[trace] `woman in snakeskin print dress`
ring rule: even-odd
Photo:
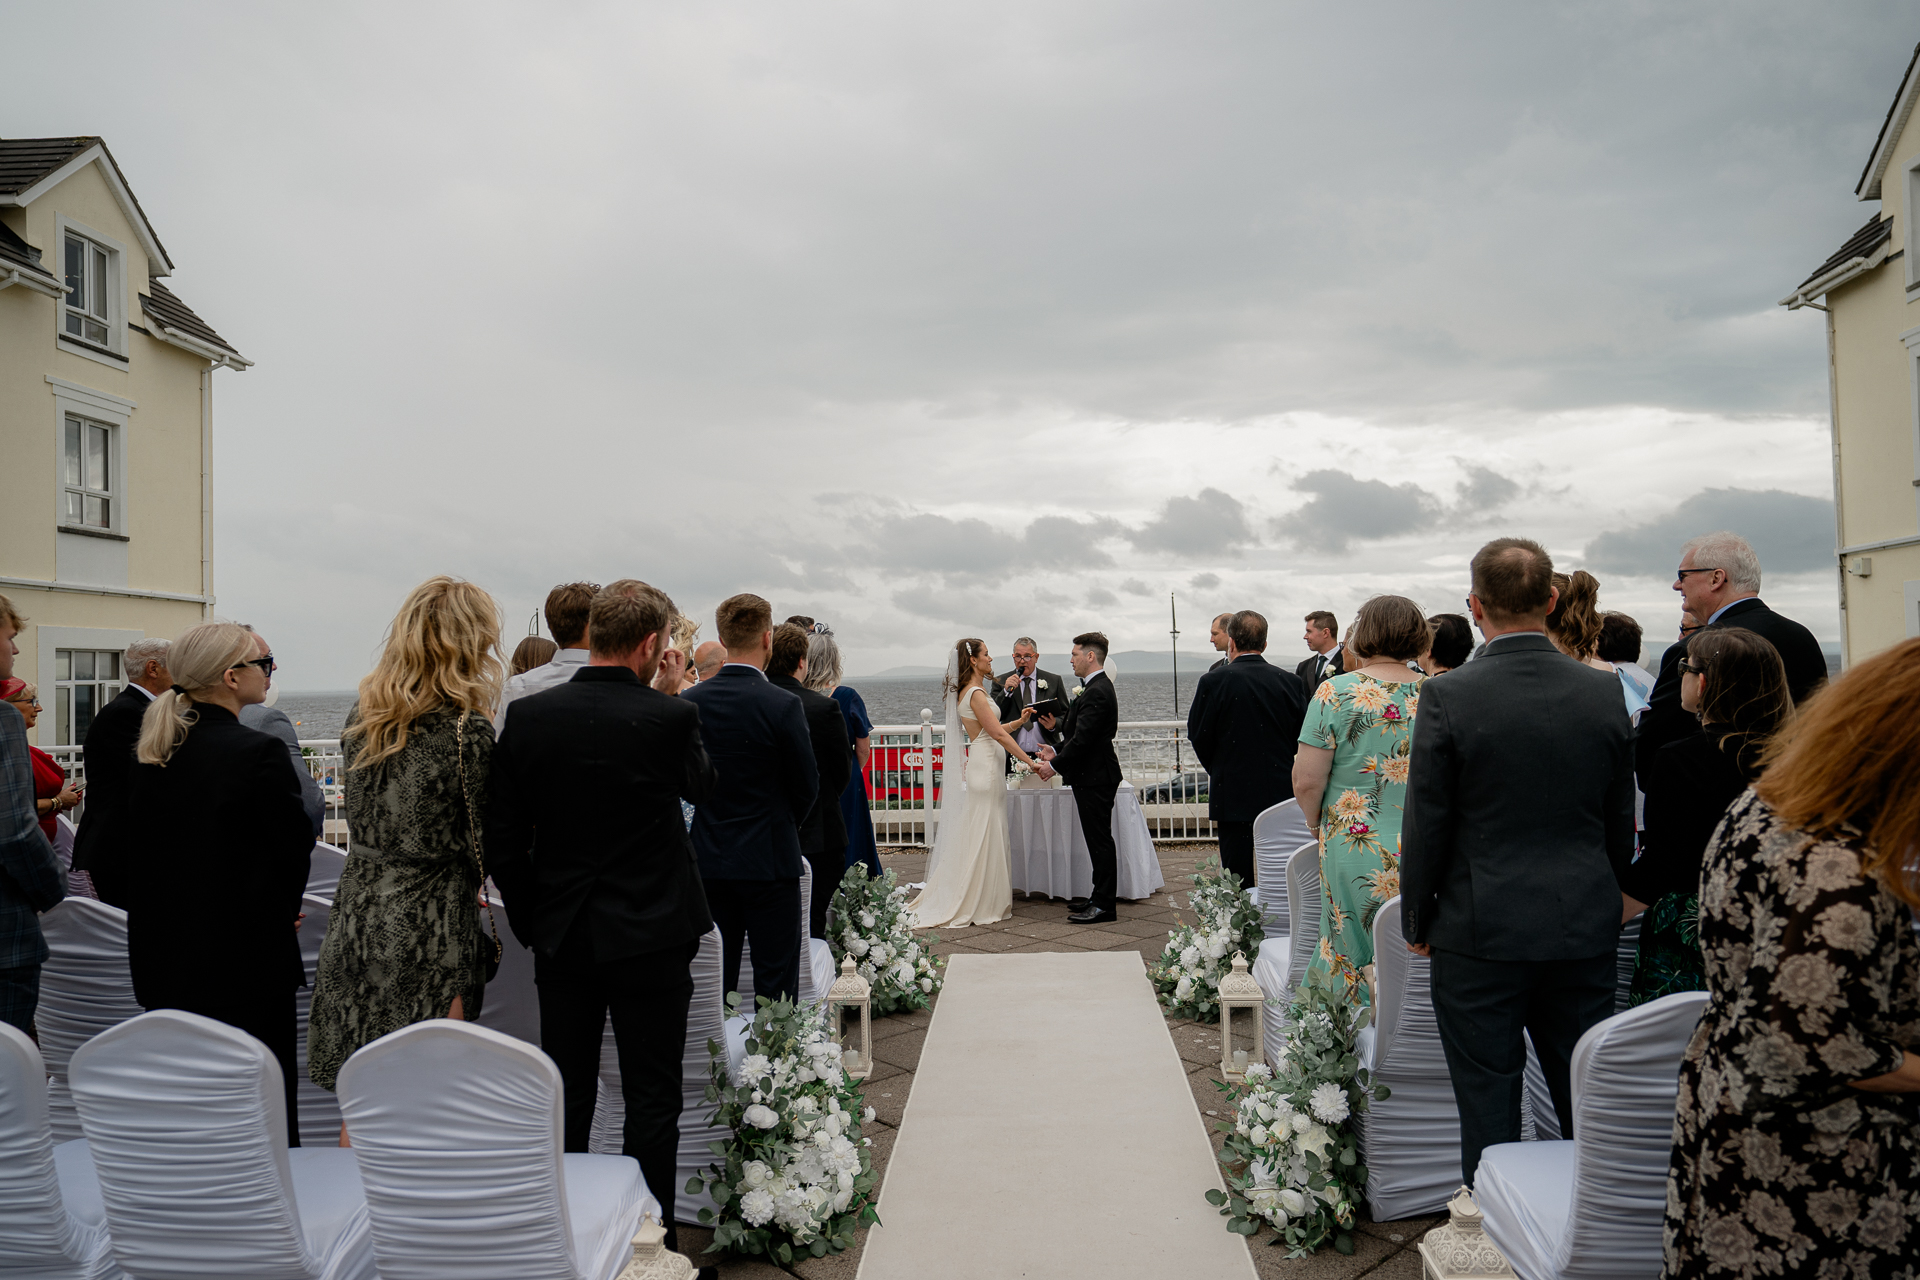
[[[481,849],[477,848],[471,821],[481,816],[494,737],[489,716],[499,697],[503,668],[497,653],[498,613],[490,597],[478,588],[443,576],[417,588],[397,615],[381,662],[364,682],[343,734],[346,809],[352,841],[320,954],[309,1031],[309,1077],[330,1090],[347,1058],[367,1043],[412,1023],[439,1017],[461,1018],[477,1004],[486,978],[474,945],[480,929]]]

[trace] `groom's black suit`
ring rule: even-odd
[[[1051,763],[1071,785],[1092,865],[1092,887],[1088,904],[1097,911],[1112,913],[1116,908],[1117,852],[1112,833],[1112,812],[1122,775],[1114,745],[1118,722],[1117,696],[1111,679],[1101,670],[1086,680],[1081,693],[1071,701],[1063,730],[1065,741],[1058,746]]]

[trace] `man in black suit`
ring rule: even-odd
[[[1771,642],[1782,657],[1791,696],[1799,704],[1827,680],[1826,657],[1808,628],[1773,611],[1758,598],[1762,571],[1751,545],[1737,534],[1721,531],[1695,538],[1685,545],[1673,589],[1682,595],[1686,610],[1700,625],[1695,631],[1709,627],[1735,627],[1752,631]],[[1697,718],[1681,708],[1679,660],[1685,655],[1690,634],[1683,630],[1682,640],[1665,650],[1659,674],[1636,732],[1636,760],[1642,788],[1661,748],[1698,730]]]
[[[1263,616],[1250,610],[1229,615],[1229,662],[1200,677],[1187,720],[1188,738],[1209,776],[1209,815],[1216,824],[1222,865],[1251,887],[1256,881],[1252,822],[1262,811],[1293,796],[1291,768],[1306,707],[1306,696],[1300,678],[1268,663],[1263,656],[1269,629]]]
[[[1303,638],[1313,655],[1296,666],[1296,674],[1303,685],[1309,700],[1322,681],[1344,673],[1344,647],[1338,640],[1338,619],[1329,611],[1316,611],[1304,616],[1305,627]]]
[[[1048,699],[1065,697],[1067,686],[1055,673],[1039,669],[1037,647],[1031,638],[1021,637],[1012,646],[1014,671],[995,677],[995,685],[989,691],[1004,724],[1018,718],[1025,707]],[[1063,737],[1057,729],[1048,729],[1036,721],[1031,721],[1014,732],[1015,741],[1031,756],[1043,743],[1058,746]],[[1011,772],[1014,757],[1008,756],[1007,767]]]
[[[1209,672],[1221,669],[1233,660],[1230,652],[1231,644],[1228,628],[1234,614],[1230,612],[1218,615],[1213,620],[1210,627],[1210,642],[1216,650],[1224,655],[1209,666]]]
[[[128,906],[128,858],[138,853],[139,836],[127,834],[132,826],[125,812],[138,738],[147,706],[173,683],[167,665],[169,640],[148,637],[130,644],[123,655],[123,670],[130,683],[94,716],[82,742],[87,786],[86,806],[74,841],[73,870],[88,872],[101,900],[124,909]]]
[[[799,827],[801,851],[812,871],[809,929],[812,937],[825,939],[828,908],[844,872],[848,835],[839,803],[855,764],[844,715],[834,699],[803,686],[810,632],[791,621],[775,629],[767,671],[768,683],[801,699],[818,779],[817,797]]]
[[[1038,756],[1064,776],[1072,789],[1092,865],[1092,888],[1087,902],[1066,917],[1071,924],[1090,924],[1117,920],[1117,850],[1112,831],[1113,808],[1122,774],[1113,744],[1118,724],[1117,696],[1111,679],[1103,671],[1109,643],[1103,633],[1088,632],[1074,638],[1071,667],[1081,683],[1071,696],[1064,729],[1065,740],[1058,748],[1042,744]]]
[[[1400,864],[1404,935],[1412,950],[1431,957],[1432,1000],[1461,1120],[1463,1178],[1471,1185],[1485,1146],[1519,1140],[1525,1052],[1522,1028],[1532,1035],[1565,1136],[1573,1134],[1568,1062],[1581,1033],[1612,1013],[1622,901],[1618,880],[1635,848],[1631,728],[1616,677],[1563,656],[1545,636],[1545,619],[1556,599],[1549,555],[1534,541],[1504,537],[1488,544],[1473,558],[1471,610],[1488,643],[1484,656],[1425,684],[1413,732]]]
[[[591,602],[591,653],[569,681],[519,699],[491,758],[486,846],[489,866],[517,937],[534,949],[543,1049],[559,1068],[564,1088],[564,1149],[588,1150],[604,1026],[612,1017],[625,1103],[624,1154],[637,1159],[672,1228],[687,1016],[693,989],[690,964],[712,923],[679,801],[704,802],[713,787],[714,770],[702,745],[699,711],[690,703],[651,688],[675,611],[670,599],[643,583],[627,580],[609,585]]]
[[[772,607],[761,597],[742,593],[723,601],[715,613],[719,638],[727,647],[727,661],[715,674],[681,695],[699,708],[704,737],[719,777],[711,798],[697,807],[691,834],[707,896],[724,941],[724,990],[737,991],[743,943],[753,939],[755,996],[797,1000],[802,931],[799,919],[800,829],[819,793],[819,778],[802,703],[793,693],[771,686],[764,673],[772,648]]]

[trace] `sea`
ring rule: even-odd
[[[931,712],[936,726],[942,718],[941,681],[936,678],[855,678],[845,682],[860,692],[873,723],[885,725],[918,725],[922,708]],[[1115,683],[1122,721],[1185,720],[1200,671],[1190,675],[1183,671],[1178,678],[1178,698],[1176,703],[1174,678],[1170,673],[1125,674]],[[303,739],[337,739],[356,695],[353,691],[284,691],[275,704],[294,721],[297,735]]]

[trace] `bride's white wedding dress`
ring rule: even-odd
[[[966,802],[958,817],[959,826],[953,833],[940,832],[940,856],[932,865],[923,891],[910,905],[918,927],[960,927],[997,922],[1011,917],[1011,888],[1004,748],[983,730],[980,720],[962,715],[960,724],[968,739],[964,770]],[[969,708],[999,721],[990,697],[973,698],[975,687],[968,692]],[[950,745],[945,776],[953,779]]]

